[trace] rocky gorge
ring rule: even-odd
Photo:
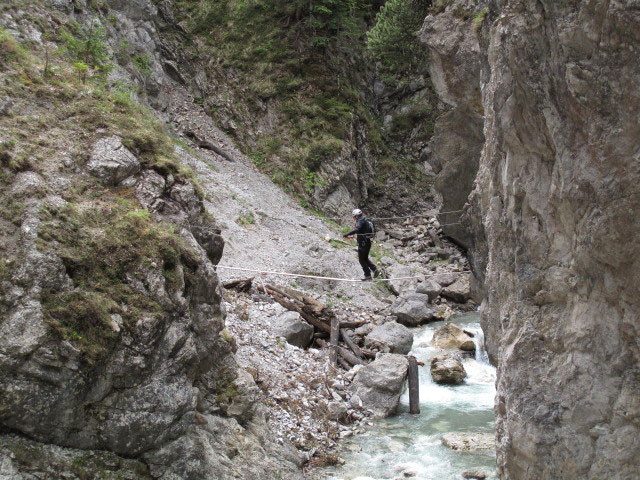
[[[323,478],[321,467],[343,461],[338,453],[345,439],[393,429],[393,418],[375,422],[400,410],[412,441],[422,438],[402,413],[407,353],[428,350],[424,372],[441,384],[462,384],[459,396],[478,396],[482,437],[447,430],[441,442],[460,452],[477,443],[491,450],[492,420],[487,420],[493,376],[468,359],[486,350],[497,371],[495,401],[496,477],[507,479],[637,478],[640,438],[638,419],[638,221],[639,140],[638,101],[640,11],[636,1],[559,2],[524,0],[458,0],[415,3],[420,26],[415,45],[426,54],[394,80],[359,47],[354,28],[370,28],[383,1],[336,19],[299,30],[306,11],[296,3],[216,2],[44,0],[0,5],[0,150],[3,211],[0,232],[0,478]],[[248,291],[223,290],[222,283],[242,276],[224,266],[351,279],[359,272],[352,246],[339,238],[354,205],[380,217],[408,214],[412,218],[380,221],[373,256],[389,277],[420,278],[365,284],[256,274]],[[266,285],[304,292],[347,325],[342,348],[370,355],[356,366],[339,356],[343,368],[331,369],[325,333],[268,296]],[[479,307],[484,335],[452,322],[427,325]],[[400,464],[394,475],[436,477]],[[320,8],[309,17],[320,23],[326,13]]]

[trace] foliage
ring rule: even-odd
[[[4,28],[0,27],[0,70],[8,67],[11,63],[18,62],[25,58],[26,54],[24,49],[9,32],[7,32]]]
[[[66,27],[61,27],[59,31],[60,38],[63,42],[62,52],[68,56],[74,64],[84,64],[88,70],[89,66],[102,72],[109,72],[111,57],[106,42],[106,32],[104,27],[94,22],[87,26],[74,22],[69,24],[69,29]]]
[[[418,70],[425,58],[425,49],[417,41],[416,34],[427,12],[431,2],[424,0],[388,0],[377,15],[375,25],[367,34],[367,47],[375,59],[379,62],[383,71],[401,74]]]
[[[489,11],[486,7],[476,13],[472,20],[472,25],[473,31],[477,33],[480,29]]]
[[[182,283],[176,280],[178,264],[194,265],[193,255],[180,238],[169,228],[155,222],[147,210],[141,209],[133,202],[116,197],[104,199],[97,207],[85,208],[72,204],[60,207],[46,206],[41,212],[42,223],[39,232],[38,249],[50,251],[61,258],[75,286],[74,290],[45,293],[43,306],[47,322],[61,337],[74,342],[84,352],[86,361],[93,363],[106,353],[117,336],[111,320],[112,315],[121,315],[125,328],[144,316],[163,316],[165,308],[157,297],[161,292],[144,293],[133,287],[131,280],[144,283],[146,272],[160,267],[165,276],[165,288],[172,290]]]

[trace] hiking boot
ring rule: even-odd
[[[381,276],[381,272],[380,269],[376,269],[374,272],[374,278],[379,278]]]
[[[368,276],[364,276],[361,280],[362,281],[371,281],[372,279],[372,278],[369,274]]]

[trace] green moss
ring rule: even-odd
[[[88,208],[72,205],[61,208],[50,207],[42,209],[38,243],[39,250],[53,252],[61,258],[76,288],[71,291],[45,292],[43,300],[44,313],[48,323],[59,336],[76,343],[89,363],[93,363],[106,354],[117,337],[111,324],[111,316],[117,314],[123,317],[125,329],[144,316],[163,316],[165,309],[153,292],[146,294],[134,288],[129,280],[134,279],[144,284],[146,271],[160,269],[165,273],[166,289],[176,288],[183,283],[177,277],[177,266],[180,262],[187,267],[196,264],[192,254],[170,228],[156,222],[147,211],[139,208],[134,202],[112,197]]]
[[[239,392],[237,384],[235,382],[235,376],[230,374],[225,374],[216,382],[215,389],[217,402],[220,404],[229,404],[238,396]]]
[[[4,28],[0,27],[0,69],[4,69],[9,67],[13,64],[26,62],[27,58],[27,53],[23,46],[8,32]]]
[[[253,212],[247,212],[242,215],[238,217],[235,221],[237,224],[243,226],[252,225],[256,223],[256,220],[254,215]]]
[[[477,33],[479,31],[483,24],[485,19],[489,12],[488,8],[485,7],[485,8],[476,13],[473,17],[472,22],[472,27],[473,31]]]
[[[237,343],[235,337],[225,328],[220,331],[219,335],[231,348],[234,352],[237,348]]]

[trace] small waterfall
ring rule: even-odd
[[[474,340],[476,349],[475,352],[475,360],[482,363],[488,364],[489,362],[488,355],[485,348],[485,339],[483,330],[479,327],[477,330],[473,331],[474,335]]]

